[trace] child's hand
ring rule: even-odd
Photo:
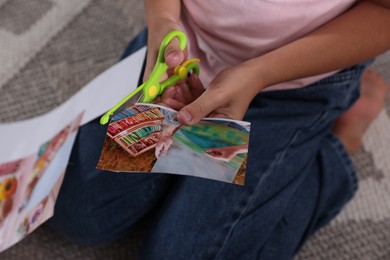
[[[248,63],[243,63],[241,64],[221,71],[214,79],[202,95],[193,102],[180,110],[177,117],[180,123],[190,125],[195,124],[201,120],[204,116],[229,118],[238,120],[242,119],[251,101],[258,92],[264,88],[262,82],[259,82],[258,74],[253,66]]]
[[[158,103],[176,110],[179,110],[192,102],[200,96],[204,92],[204,88],[197,75],[193,75],[185,81],[180,82],[175,86],[170,87],[164,91],[161,97],[155,100],[155,103]],[[182,30],[178,23],[170,22],[164,22],[166,23],[161,23],[158,29],[154,29],[153,32],[149,31],[148,40],[148,48],[147,61],[144,76],[144,81],[148,78],[155,64],[160,46],[164,36],[169,32],[173,30]],[[183,52],[180,48],[178,39],[174,37],[166,48],[164,56],[165,62],[168,66],[167,74],[162,77],[161,81],[172,75],[175,67],[183,63],[187,56],[187,47]]]
[[[205,90],[199,78],[196,74],[192,74],[191,76],[184,81],[179,82],[176,86],[173,86],[166,89],[158,101],[158,103],[171,108],[175,110],[179,110],[197,99]]]
[[[178,23],[170,22],[161,23],[161,24],[158,28],[148,31],[148,50],[145,71],[143,80],[146,81],[148,78],[156,62],[157,57],[161,43],[163,39],[167,33],[173,30],[183,30]],[[187,47],[183,52],[180,48],[178,38],[173,38],[165,50],[164,59],[169,68],[168,73],[162,80],[171,75],[175,67],[179,65],[186,59],[187,55]]]

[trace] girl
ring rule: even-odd
[[[106,130],[95,121],[80,129],[58,201],[52,223],[61,233],[78,241],[92,243],[107,243],[127,234],[137,222],[147,216],[153,217],[141,251],[143,259],[291,259],[307,238],[334,217],[353,195],[357,188],[357,179],[347,151],[352,152],[358,148],[363,133],[382,107],[387,85],[373,72],[364,73],[370,59],[390,48],[390,2],[385,0],[369,1],[305,0],[289,1],[277,0],[255,1],[146,0],[148,31],[148,51],[145,74],[146,79],[155,62],[157,50],[165,34],[174,29],[184,30],[189,38],[189,48],[181,53],[176,39],[166,48],[165,59],[171,69],[180,63],[188,56],[201,58],[201,79],[193,74],[188,81],[169,89],[163,94],[161,102],[180,111],[178,117],[182,124],[194,124],[206,115],[248,120],[252,123],[245,187],[191,177],[156,174],[105,174],[95,169]],[[147,42],[144,31],[127,49],[128,54]],[[360,79],[363,74],[362,96],[359,100]]]

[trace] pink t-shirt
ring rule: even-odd
[[[336,17],[350,8],[357,1],[353,0],[212,0],[208,1],[202,0],[183,0],[182,25],[189,39],[189,57],[198,57],[201,61],[201,73],[200,77],[206,88],[216,75],[222,69],[262,55],[286,44],[305,35]],[[266,88],[270,90],[296,88],[302,87],[336,72],[324,74],[283,83]]]

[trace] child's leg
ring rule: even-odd
[[[173,188],[161,211],[156,217],[142,252],[145,259],[290,259],[306,238],[320,227],[329,222],[353,195],[357,187],[357,181],[351,161],[339,140],[331,132],[333,122],[342,113],[358,98],[359,78],[365,66],[357,66],[303,89],[266,93],[261,94],[255,99],[247,113],[246,119],[252,122],[248,164],[245,186],[237,186],[190,177],[183,177]]]
[[[358,150],[362,143],[362,137],[371,123],[379,113],[383,107],[385,98],[390,89],[389,85],[385,81],[381,76],[371,69],[367,69],[363,75],[361,81],[361,96],[357,102],[346,112],[338,118],[333,129],[334,132],[346,147],[349,153],[352,154]]]

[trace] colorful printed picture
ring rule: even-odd
[[[79,115],[76,119],[65,127],[55,136],[42,145],[36,154],[15,161],[0,163],[0,252],[11,246],[22,239],[53,215],[54,206],[63,178],[64,174],[74,141],[83,115]]]
[[[243,185],[245,181],[245,170],[249,139],[250,124],[246,122],[222,119],[208,118],[193,126],[180,125],[176,118],[177,111],[154,104],[136,104],[123,110],[112,118],[109,124],[101,156],[97,168],[104,170],[126,172],[146,172],[167,173],[200,177],[215,180],[236,184]]]

